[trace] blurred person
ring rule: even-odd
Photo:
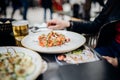
[[[93,2],[98,2],[101,6],[105,6],[104,1],[106,0],[93,0]]]
[[[28,0],[20,0],[21,2],[22,7],[22,11],[23,19],[26,20],[27,20],[27,13],[29,5],[29,4]]]
[[[85,3],[85,0],[70,0],[70,2],[72,9],[73,17],[77,18],[81,18],[81,20],[84,16],[83,4]]]
[[[79,14],[80,6],[78,3],[75,3],[73,6],[73,17],[78,18],[79,18]]]
[[[92,0],[85,0],[85,2],[83,6],[84,14],[84,15],[83,19],[89,21],[90,19],[90,13]]]
[[[18,10],[19,8],[21,16],[22,14],[22,13],[21,9],[22,5],[20,0],[11,0],[12,4],[12,8],[13,8],[11,16],[12,19],[17,9]]]
[[[75,18],[79,18],[80,5],[80,1],[78,0],[71,0],[70,3],[72,7],[72,11],[74,19]]]
[[[31,8],[35,7],[34,2],[34,0],[30,0],[28,1],[29,3],[29,7],[33,7]]]
[[[50,19],[52,19],[53,10],[52,5],[53,7],[52,0],[40,0],[41,5],[44,9],[44,20],[46,23],[47,16],[46,18],[47,14],[47,9],[51,10],[50,11]]]
[[[12,2],[12,6],[13,10],[11,16],[12,19],[15,13],[17,9],[18,10],[20,11],[20,15],[22,15],[24,20],[27,20],[27,14],[29,3],[28,5],[28,0],[11,0]]]
[[[59,12],[63,11],[63,1],[61,0],[53,0],[53,8],[54,12]]]
[[[83,8],[84,12],[84,19],[89,21],[91,16],[90,15],[91,6],[92,2],[95,2],[93,3],[98,2],[103,8],[105,4],[104,5],[104,0],[85,0],[84,7],[83,5],[84,10]]]
[[[102,35],[104,36],[103,41],[98,43],[96,43],[100,45],[96,46],[95,50],[104,58],[111,64],[115,67],[119,68],[120,70],[120,9],[119,11],[120,7],[120,0],[108,0],[105,5],[104,7],[98,16],[96,17],[94,21],[66,21],[55,19],[48,21],[47,24],[49,29],[61,29],[68,28],[66,29],[82,34],[80,33],[91,34],[95,34],[99,32],[103,25],[107,24],[111,22],[118,22],[114,24],[114,25],[109,26],[107,26],[111,28],[111,26],[112,26],[112,29],[111,29],[112,33],[110,33],[106,36]],[[104,38],[110,38],[107,41]],[[104,33],[105,34],[106,30]],[[108,37],[113,37],[111,38]]]
[[[6,17],[7,13],[6,15],[6,11],[8,4],[8,0],[0,0],[0,16],[2,16],[2,15]]]

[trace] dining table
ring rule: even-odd
[[[119,69],[114,67],[110,64],[97,53],[94,49],[90,48],[94,53],[98,56],[99,60],[91,62],[82,63],[76,64],[68,64],[60,65],[56,60],[55,56],[59,55],[57,54],[49,54],[45,53],[47,54],[41,52],[37,52],[47,63],[47,70],[43,73],[38,76],[36,80],[120,80],[120,76],[119,78],[120,73]],[[7,39],[10,41],[6,44],[8,45],[5,44],[5,46],[13,46],[17,46],[14,41],[15,41],[14,39],[12,40]],[[4,44],[1,45],[4,46]],[[88,45],[83,45],[86,46]]]
[[[101,57],[98,53],[93,50],[96,55],[97,53],[97,57],[98,56],[100,60],[92,62],[89,62],[77,64],[69,64],[61,65],[57,63],[55,57],[58,54],[48,54],[37,52],[47,63],[47,69],[44,73],[39,75],[36,80],[120,80],[119,74],[120,75],[119,71],[120,70],[114,67]],[[14,44],[11,45],[11,43],[9,46],[15,46]]]
[[[45,54],[39,53],[43,58],[43,59],[47,61],[48,65],[48,67],[47,71],[38,77],[37,80],[120,80],[119,74],[119,70],[118,69],[114,67],[101,57],[98,53],[94,51],[96,55],[97,54],[99,56],[100,60],[92,62],[89,62],[77,64],[71,64],[59,65],[56,61],[54,56],[56,55],[54,54]]]

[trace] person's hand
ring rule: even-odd
[[[70,26],[70,23],[66,21],[62,20],[54,19],[47,22],[47,27],[50,29],[65,29],[65,28]]]
[[[107,56],[103,56],[104,60],[105,59],[111,64],[115,67],[119,66],[118,65],[118,61],[117,58],[115,58]]]

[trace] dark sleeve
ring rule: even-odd
[[[120,56],[118,59],[118,67],[120,71]]]
[[[107,21],[109,12],[107,11],[109,11],[109,7],[110,7],[112,2],[111,1],[113,0],[108,0],[108,1],[104,7],[101,12],[98,16],[99,17],[96,17],[94,21],[84,21],[82,22],[72,21],[73,24],[70,28],[71,31],[74,31],[80,33],[85,33],[90,34],[98,32],[101,26],[103,26],[106,22]]]

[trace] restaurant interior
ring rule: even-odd
[[[94,21],[97,16],[99,15],[103,8],[107,0],[55,0],[50,0],[51,2],[52,1],[52,13],[49,7],[46,10],[46,15],[45,13],[45,9],[42,4],[45,0],[4,0],[0,0],[0,80],[120,80],[119,73],[120,75],[120,69],[117,68],[112,65],[105,59],[96,51],[94,49],[97,45],[100,33],[102,33],[103,32],[99,32],[96,34],[85,34],[83,33],[81,34],[67,30],[67,28],[60,30],[53,30],[48,28],[48,26],[47,22],[53,19],[68,21]],[[47,6],[48,4],[49,0],[47,0],[46,1]],[[110,24],[106,26],[109,26],[113,24]]]

